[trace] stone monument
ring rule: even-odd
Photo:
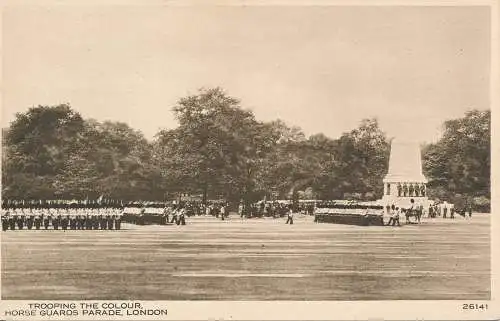
[[[382,199],[383,206],[394,205],[405,208],[409,207],[412,198],[416,204],[421,204],[426,206],[428,200],[427,195],[426,186],[427,180],[422,172],[422,160],[420,148],[418,142],[406,140],[393,139],[391,143],[391,147],[388,172],[383,180],[384,186],[384,195]]]

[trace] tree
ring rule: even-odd
[[[40,106],[31,108],[25,113],[18,113],[8,129],[4,131],[5,138],[3,144],[4,160],[2,181],[4,196],[17,198],[36,197],[49,197],[55,194],[55,177],[63,168],[70,155],[74,150],[75,143],[83,127],[84,122],[80,115],[72,110],[69,105],[65,104],[52,107]]]
[[[162,196],[162,180],[159,169],[151,162],[151,146],[140,132],[133,130],[127,124],[108,122],[101,123],[91,120],[85,121],[66,104],[56,106],[40,106],[30,109],[25,113],[19,113],[9,129],[4,130],[3,147],[2,193],[5,198],[41,198],[45,199],[60,198],[96,198],[101,194],[109,198],[134,199],[158,198]]]
[[[333,140],[321,134],[313,135],[306,139],[304,134],[297,128],[290,128],[280,121],[269,123],[270,132],[274,133],[272,143],[275,146],[265,159],[258,178],[262,183],[261,188],[264,193],[272,191],[276,192],[280,198],[289,198],[302,189],[311,188],[320,199],[336,199],[343,198],[346,193],[361,193],[371,199],[383,193],[382,177],[386,174],[389,154],[389,146],[385,134],[379,129],[377,120],[363,120],[359,128],[345,134],[337,140]]]
[[[360,193],[372,199],[380,198],[383,193],[383,186],[382,182],[383,178],[387,172],[390,150],[390,145],[384,132],[382,132],[376,119],[366,119],[361,122],[359,127],[341,136],[338,141],[336,155],[337,162],[336,171],[336,175],[341,186],[340,189],[342,199],[346,193]]]
[[[307,137],[299,127],[288,126],[284,121],[259,122],[251,111],[243,109],[239,100],[228,95],[221,88],[210,88],[180,99],[172,109],[179,123],[177,128],[161,130],[152,142],[148,142],[141,133],[122,123],[85,120],[68,105],[34,107],[23,113],[17,114],[10,127],[3,130],[2,161],[2,193],[5,198],[96,198],[101,195],[127,200],[160,199],[180,193],[202,194],[204,199],[223,197],[231,201],[243,200],[250,202],[266,197],[339,199],[353,197],[364,200],[381,198],[383,189],[382,179],[386,175],[389,158],[389,141],[375,119],[364,119],[357,128],[334,139],[318,134]],[[490,111],[473,110],[466,113],[464,117],[446,121],[444,125],[444,135],[437,143],[423,146],[424,172],[429,179],[428,192],[431,197],[453,200],[464,199],[485,208],[490,198]]]
[[[253,192],[255,168],[266,149],[265,137],[259,133],[264,129],[251,112],[241,108],[239,100],[229,96],[220,88],[201,89],[197,95],[193,95],[180,99],[178,103],[173,109],[180,126],[172,130],[162,130],[157,134],[155,142],[156,155],[155,159],[160,162],[166,179],[172,182],[171,186],[173,192],[187,191],[193,193],[202,193],[205,201],[209,196],[216,197],[222,196],[233,200]]]
[[[267,142],[269,147],[268,152],[261,161],[257,176],[258,176],[259,188],[265,195],[270,193],[279,195],[280,198],[287,198],[289,194],[293,193],[293,190],[300,187],[299,181],[306,179],[301,164],[303,159],[300,153],[301,145],[305,140],[305,136],[299,128],[295,127],[288,127],[282,120],[278,120],[263,124],[263,132],[268,138]]]
[[[115,122],[108,122],[100,123],[93,121],[88,121],[78,143],[79,149],[74,152],[68,160],[64,170],[58,177],[62,191],[81,198],[103,195],[109,198],[119,198],[127,200],[152,199],[162,199],[162,181],[159,169],[151,163],[151,147],[142,134],[123,123]]]
[[[450,199],[458,195],[470,200],[475,197],[484,197],[490,200],[490,146],[491,114],[489,110],[484,111],[472,110],[465,113],[464,117],[457,119],[449,120],[444,123],[444,135],[437,143],[425,146],[423,150],[424,165],[424,172],[429,180],[428,188],[430,196]]]

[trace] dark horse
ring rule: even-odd
[[[405,214],[407,224],[412,224],[410,217],[415,217],[415,222],[412,223],[421,223],[422,209],[403,209],[403,213]]]

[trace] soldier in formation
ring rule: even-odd
[[[94,229],[113,230],[117,230],[121,229],[122,214],[122,208],[116,204],[112,206],[100,204],[89,204],[73,202],[45,202],[41,201],[28,203],[21,201],[4,201],[2,208],[2,230],[21,230],[25,229],[32,230],[33,228],[37,230],[43,229],[48,230],[90,230]]]
[[[39,201],[26,203],[22,201],[4,201],[2,208],[2,230],[9,230],[36,229],[69,231],[74,230],[121,230],[123,222],[134,224],[155,224],[164,225],[169,224],[186,225],[186,216],[200,214],[202,209],[199,205],[182,202],[176,205],[168,205],[164,203],[136,202],[123,205],[123,203],[107,204],[72,201]]]

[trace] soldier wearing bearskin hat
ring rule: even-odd
[[[109,212],[106,214],[107,228],[108,230],[112,230],[113,229],[114,221],[114,216],[112,216]]]
[[[29,230],[31,230],[33,226],[34,222],[34,216],[33,209],[30,207],[26,216],[26,225]]]
[[[52,220],[52,223],[54,230],[58,230],[61,222],[61,213],[59,209],[60,208],[56,208],[56,211]]]
[[[41,210],[40,208],[36,208],[34,212],[34,224],[36,229],[39,230],[41,227],[42,221]]]
[[[2,230],[4,231],[8,230],[9,226],[9,221],[10,213],[8,208],[6,211],[2,210]]]
[[[87,230],[92,230],[93,225],[92,218],[90,211],[87,207],[85,210],[84,208],[85,214],[84,212],[85,218],[85,226]]]
[[[92,213],[93,229],[98,231],[100,223],[100,219],[99,214],[97,209],[93,208],[92,209]]]
[[[26,217],[26,215],[24,211],[24,208],[21,208],[19,215],[17,217],[17,225],[19,230],[22,230],[24,228]]]
[[[53,222],[53,215],[51,210],[49,209],[48,208],[46,212],[43,216],[43,223],[45,230],[47,230],[52,222]]]
[[[99,218],[100,228],[101,230],[105,230],[107,227],[107,220],[105,215],[101,209],[100,211]]]
[[[70,213],[69,211],[65,211],[67,212],[63,214],[61,218],[61,227],[63,230],[67,230],[69,224],[70,218]]]
[[[9,216],[9,226],[11,230],[15,230],[15,228],[17,220],[17,211],[15,207],[14,207],[12,211],[12,215]]]
[[[115,230],[120,230],[121,228],[122,215],[123,215],[121,211],[122,210],[117,210],[117,212],[115,220]]]

